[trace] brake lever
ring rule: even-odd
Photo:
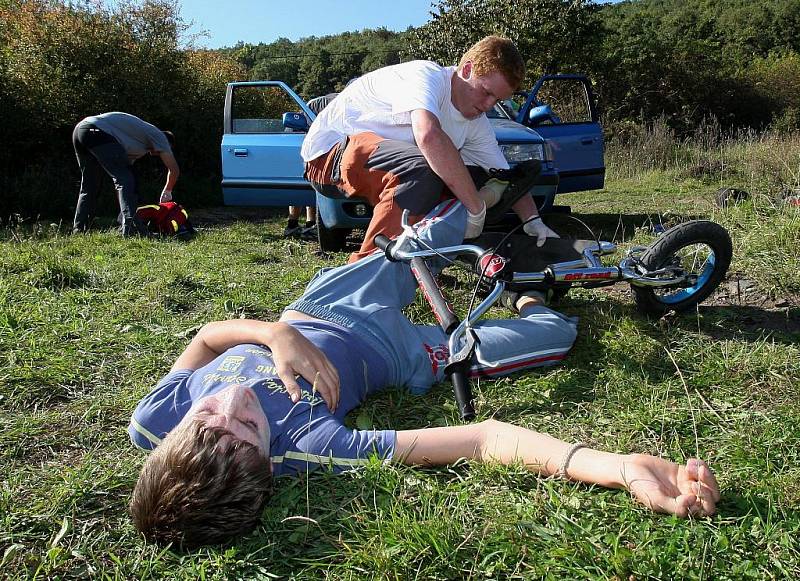
[[[445,368],[445,373],[452,373],[453,369],[470,360],[476,348],[480,344],[480,340],[474,330],[470,327],[465,330],[465,339],[464,344],[459,351],[450,355],[447,366]]]

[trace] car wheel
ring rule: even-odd
[[[320,249],[324,251],[337,252],[345,249],[347,236],[350,234],[350,229],[342,228],[327,228],[323,223],[321,219],[317,219],[317,228],[318,240],[320,245]]]

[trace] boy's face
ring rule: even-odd
[[[265,458],[269,456],[270,427],[256,394],[250,387],[239,385],[232,385],[216,393],[205,397],[195,402],[181,422],[189,421],[189,417],[200,419],[208,426],[222,427],[232,433],[234,438],[248,442],[256,446]],[[231,438],[225,435],[220,441],[221,445],[227,446]]]
[[[510,98],[514,91],[502,73],[496,71],[480,76],[476,75],[471,62],[467,61],[457,73],[460,81],[453,84],[451,95],[452,102],[456,109],[467,119],[475,119],[492,108],[498,101]]]

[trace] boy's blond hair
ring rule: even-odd
[[[495,35],[491,35],[484,38],[470,47],[460,60],[458,69],[461,69],[469,60],[472,64],[474,73],[478,76],[484,76],[493,72],[500,72],[513,90],[517,90],[522,83],[525,73],[525,66],[523,58],[514,44],[510,39]]]
[[[171,542],[189,547],[206,544],[218,544],[255,528],[270,493],[271,475],[269,460],[252,444],[235,438],[229,431],[221,427],[209,427],[201,420],[196,419],[172,431],[150,455],[143,467],[133,492],[129,509],[135,525],[150,541]],[[232,439],[223,447],[220,442],[225,435]]]

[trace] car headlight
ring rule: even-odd
[[[500,148],[509,164],[515,164],[532,159],[536,159],[541,161],[545,161],[545,154],[543,144],[508,144],[506,145],[501,145]]]

